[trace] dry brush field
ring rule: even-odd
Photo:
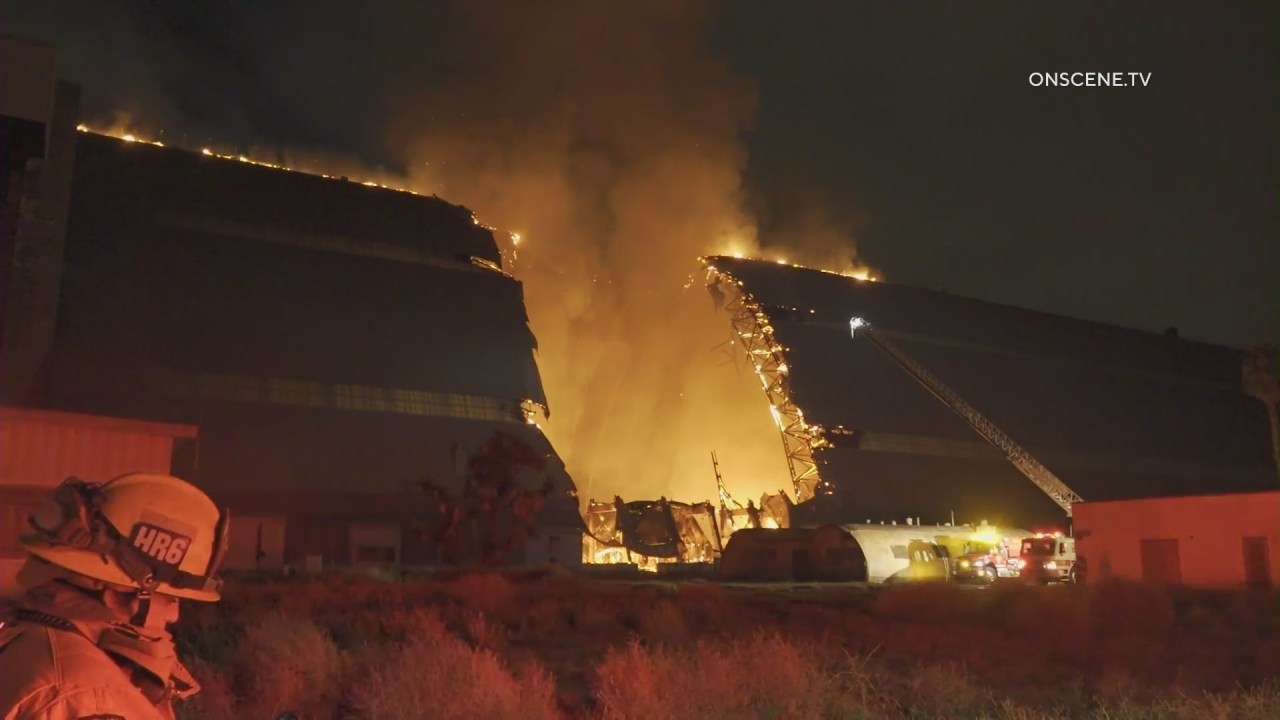
[[[304,720],[339,718],[1011,718],[1280,718],[1280,603],[1275,593],[1211,593],[1115,582],[1083,587],[998,587],[977,591],[940,584],[870,589],[855,587],[724,587],[704,580],[675,583],[606,581],[551,573],[539,575],[472,574],[404,581],[352,574],[276,579],[233,578],[223,603],[211,606],[188,605],[175,634],[206,690],[180,711],[183,718],[272,718],[288,710]]]

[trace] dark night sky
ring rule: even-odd
[[[864,214],[858,245],[864,256],[884,269],[891,280],[1156,331],[1172,324],[1185,336],[1238,345],[1277,338],[1280,258],[1277,221],[1277,3],[1159,3],[1079,3],[1031,4],[1013,12],[973,12],[973,4],[939,4],[926,14],[889,3],[831,11],[757,13],[729,19],[729,33],[742,71],[761,79],[761,111],[749,169],[753,188],[818,186],[832,203]],[[1031,71],[1112,69],[1153,72],[1149,89],[1033,88],[1026,79]]]
[[[1277,7],[1276,2],[932,4],[926,12],[895,3],[813,3],[797,8],[753,0],[726,3],[709,39],[738,73],[755,81],[760,105],[748,143],[747,188],[765,234],[810,212],[857,237],[860,254],[892,281],[1154,331],[1177,325],[1184,337],[1243,346],[1280,337],[1280,229],[1277,222]],[[83,82],[89,116],[123,108],[199,145],[211,137],[224,143],[320,149],[354,155],[374,164],[393,163],[377,131],[394,82],[455,70],[430,52],[434,40],[450,34],[451,11],[432,10],[429,25],[404,33],[395,2],[369,3],[357,17],[339,2],[44,2],[9,0],[0,12],[4,31],[57,42],[66,78]],[[1034,88],[1027,83],[1030,71],[1114,71],[1152,72],[1149,88]],[[401,57],[414,71],[386,71],[387,57]]]

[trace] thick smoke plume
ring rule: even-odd
[[[764,395],[739,346],[716,346],[730,339],[727,317],[715,312],[698,276],[698,255],[734,248],[750,254],[755,246],[753,222],[742,210],[741,178],[746,158],[741,138],[754,113],[754,89],[709,50],[709,9],[680,2],[608,3],[587,1],[468,7],[468,46],[452,48],[469,61],[456,81],[415,98],[400,109],[390,138],[411,154],[415,184],[473,208],[484,222],[522,236],[515,272],[525,283],[531,322],[540,342],[539,363],[553,412],[546,429],[585,496],[666,497],[697,500],[716,496],[710,453],[718,451],[729,487],[743,500],[790,486],[786,464]]]

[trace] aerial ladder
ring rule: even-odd
[[[1001,451],[1016,468],[1063,509],[1070,518],[1073,504],[1083,499],[1052,472],[944,383],[911,358],[862,318],[855,317],[850,320],[850,331],[853,338],[864,338],[891,358],[900,368],[923,386],[934,396],[958,415],[989,443]]]

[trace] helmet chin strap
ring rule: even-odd
[[[151,627],[150,622],[153,609],[152,596],[152,592],[148,590],[140,590],[136,593],[137,603],[137,609],[133,616],[129,619],[129,624],[139,627]]]

